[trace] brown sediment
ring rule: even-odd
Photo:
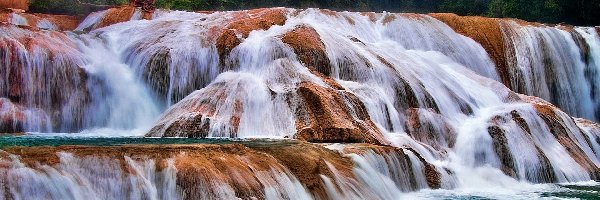
[[[311,27],[304,26],[300,26],[286,33],[281,37],[282,41],[290,46],[294,51],[304,66],[317,71],[327,76],[331,76],[331,70],[330,61],[326,53],[325,46],[321,39],[319,34]]]
[[[386,143],[382,135],[370,119],[363,104],[353,94],[346,92],[318,86],[312,83],[304,82],[299,85],[298,92],[302,100],[302,105],[297,109],[305,109],[308,116],[298,116],[296,125],[298,132],[295,137],[298,139],[313,142],[333,142],[356,143],[368,143],[377,144]],[[353,116],[348,109],[353,109],[357,116]],[[351,102],[349,106],[345,102]]]
[[[458,33],[471,38],[483,46],[483,47],[489,54],[496,65],[496,69],[505,85],[510,87],[511,79],[510,81],[509,66],[507,59],[507,53],[510,53],[506,50],[507,46],[499,22],[500,19],[480,17],[476,16],[459,16],[455,14],[447,13],[433,13],[429,15],[445,23]]]
[[[502,128],[502,124],[507,123],[512,120],[522,129],[527,132],[528,140],[533,141],[530,130],[526,122],[516,110],[512,110],[507,116],[496,116],[492,118],[490,122],[491,124],[488,128],[488,132],[493,140],[493,147],[502,165],[501,169],[505,174],[515,178],[521,178],[517,176],[517,169],[514,162],[514,158],[511,156],[516,152],[511,152],[506,136],[507,132]],[[525,178],[529,181],[539,183],[550,183],[556,181],[556,177],[552,166],[549,160],[539,147],[535,145],[536,154],[539,159],[539,162],[535,171],[537,174],[531,174],[530,171],[525,171]]]
[[[95,28],[100,28],[104,27],[123,22],[129,21],[133,15],[136,9],[136,7],[128,6],[120,6],[122,7],[112,8],[108,9],[108,10],[105,15]]]
[[[222,66],[226,66],[229,65],[224,62],[226,58],[232,50],[240,44],[241,44],[241,41],[236,34],[235,30],[231,29],[225,29],[221,34],[216,40],[216,46],[219,56],[220,62]]]

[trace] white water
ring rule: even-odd
[[[506,47],[515,52],[515,62],[509,62],[509,73],[511,73],[511,86],[517,92],[539,97],[552,102],[568,113],[577,116],[597,121],[596,108],[599,102],[590,96],[596,92],[591,90],[590,85],[586,80],[585,72],[587,67],[595,67],[594,65],[586,66],[586,60],[582,60],[583,55],[570,33],[559,28],[549,27],[520,26],[515,22],[507,22],[502,24],[502,28],[505,35],[504,37],[514,44]],[[599,47],[590,41],[586,40],[591,49]],[[593,59],[598,56],[590,54]],[[596,79],[597,76],[588,78]]]
[[[566,147],[551,134],[552,130],[530,105],[500,84],[492,63],[482,47],[470,39],[459,35],[442,23],[428,16],[396,15],[396,19],[386,24],[384,20],[387,14],[378,14],[376,22],[358,13],[342,13],[332,17],[313,8],[289,16],[286,24],[252,32],[229,55],[226,66],[220,66],[213,29],[223,29],[236,12],[219,12],[211,14],[168,12],[155,15],[153,20],[139,20],[137,15],[132,16],[133,21],[117,24],[87,33],[68,33],[68,37],[55,38],[48,32],[34,33],[19,29],[3,27],[2,49],[15,49],[28,77],[34,78],[45,77],[57,82],[38,91],[36,87],[28,88],[26,107],[40,107],[49,113],[53,104],[61,104],[60,127],[27,126],[26,131],[61,132],[100,129],[146,130],[167,106],[175,105],[165,112],[151,136],[165,136],[170,125],[182,120],[198,120],[196,127],[208,126],[207,137],[293,137],[297,132],[295,123],[304,111],[297,89],[300,83],[309,82],[319,87],[330,88],[324,81],[304,66],[289,46],[281,41],[281,36],[299,26],[307,26],[315,29],[324,45],[334,80],[363,103],[370,117],[387,142],[398,147],[410,147],[442,173],[444,187],[479,191],[500,188],[514,189],[529,182],[564,182],[587,181],[593,178],[584,165],[599,166],[598,144],[585,141],[592,133],[588,130],[583,131],[564,113],[556,114],[574,147]],[[538,96],[553,102],[569,113],[595,120],[594,86],[597,77],[585,77],[585,71],[598,66],[598,38],[591,30],[577,29],[590,47],[590,62],[583,61],[580,51],[569,33],[556,28],[523,27],[510,23],[504,25],[505,37],[513,39],[517,61],[511,65],[515,78],[511,84],[521,92]],[[356,180],[345,177],[323,177],[331,197],[388,199],[400,196],[404,192],[428,187],[421,172],[424,167],[411,150],[409,155],[414,185],[395,180],[378,155],[354,156]],[[407,127],[409,109],[416,107],[440,116],[428,120],[437,127],[433,132],[441,145],[433,146],[431,141],[414,139]],[[489,127],[494,125],[502,130],[515,174],[513,178],[502,173],[503,157],[499,157]],[[64,73],[74,74],[73,65],[82,68],[87,76],[83,90],[79,85],[85,78],[67,76],[73,84],[67,91],[81,92],[77,94],[60,93],[62,101],[56,103],[49,91],[65,83]],[[309,197],[296,187],[266,188],[268,196],[275,198]],[[38,50],[29,50],[18,38],[23,35],[34,35],[51,41]],[[94,28],[104,12],[91,14],[79,27],[78,31],[87,31]],[[61,70],[48,74],[45,60],[64,59]],[[297,185],[291,177],[258,180],[267,185],[278,183]],[[576,148],[588,161],[579,161],[569,155],[567,148]],[[526,130],[510,115],[514,110],[526,121]],[[6,82],[0,88],[4,96],[11,84]],[[386,160],[387,168],[404,169],[408,166],[398,167]],[[11,64],[12,57],[5,53],[3,62]],[[543,167],[544,162],[545,155],[552,170]],[[455,134],[455,142],[445,135]],[[342,192],[333,189],[335,181]],[[186,136],[183,132],[167,136]],[[83,104],[85,98],[89,98],[90,104]],[[32,80],[29,85],[36,85],[38,80]],[[549,173],[555,180],[546,179]],[[61,56],[50,52],[64,52]]]
[[[168,161],[167,167],[161,171],[157,171],[153,160],[136,161],[125,156],[125,165],[131,173],[127,173],[122,170],[119,161],[101,157],[92,157],[78,158],[71,154],[59,153],[60,164],[56,166],[41,165],[35,169],[26,167],[15,157],[11,157],[12,161],[2,160],[3,164],[8,164],[10,168],[2,168],[2,182],[13,199],[42,199],[46,198],[55,199],[180,199],[176,190],[176,172],[172,161]],[[101,180],[97,177],[101,175]]]
[[[0,159],[0,182],[3,186],[0,194],[0,198],[5,198],[18,200],[39,199],[133,199],[166,200],[185,199],[228,199],[237,198],[236,191],[233,187],[257,181],[260,185],[262,192],[253,198],[276,199],[295,199],[302,200],[313,199],[311,195],[300,182],[283,167],[276,163],[271,163],[272,168],[266,171],[259,168],[260,165],[241,157],[237,158],[246,164],[254,173],[252,177],[243,177],[231,175],[236,183],[230,182],[220,182],[216,177],[225,172],[236,173],[243,173],[243,168],[239,169],[235,167],[219,172],[219,168],[209,168],[192,175],[184,174],[183,179],[191,180],[197,179],[199,185],[187,185],[179,183],[177,179],[178,171],[174,158],[163,160],[166,166],[162,169],[157,169],[159,161],[150,158],[125,156],[121,158],[108,157],[92,155],[93,156],[78,157],[72,153],[58,153],[59,163],[53,166],[45,165],[29,166],[21,162],[19,157],[12,155]],[[203,177],[192,177],[196,175]],[[242,190],[249,188],[238,188]]]

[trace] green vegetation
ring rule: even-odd
[[[326,8],[334,10],[366,11],[413,12],[422,13],[435,12],[449,12],[461,15],[476,15],[492,17],[510,17],[533,21],[552,23],[564,22],[577,25],[600,25],[600,0],[281,0],[277,1],[267,0],[156,0],[156,7],[161,8],[196,11],[201,10],[237,10],[264,7],[283,7],[302,8],[313,7]],[[83,6],[76,0],[32,0],[31,10],[35,12],[48,12],[70,14],[84,14],[94,9],[87,6]],[[104,5],[115,5],[126,4],[129,0],[78,0],[85,3]]]
[[[84,15],[89,13],[95,11],[111,6],[117,5],[128,4],[129,0],[30,0],[30,5],[29,9],[33,12],[46,13],[62,14],[73,15]]]

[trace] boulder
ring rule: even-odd
[[[306,114],[298,116],[296,124],[297,130],[296,138],[302,140],[313,142],[369,143],[376,144],[386,143],[382,134],[376,126],[370,119],[366,109],[361,101],[351,93],[344,91],[323,87],[310,83],[305,82],[300,84],[297,91],[302,101],[298,109],[306,110]]]
[[[297,55],[299,60],[307,67],[312,70],[315,70],[327,76],[331,75],[331,68],[329,59],[327,56],[325,46],[323,42],[321,41],[320,36],[312,27],[300,26],[284,34],[281,39],[285,43],[291,47]]]
[[[258,9],[236,12],[233,17],[233,18],[222,31],[220,35],[216,40],[216,46],[220,57],[221,65],[229,65],[225,63],[227,57],[231,51],[241,43],[243,39],[247,38],[250,33],[255,30],[266,30],[275,25],[282,25],[286,22],[288,10],[281,8],[261,8],[263,9]]]

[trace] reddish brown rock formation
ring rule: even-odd
[[[92,146],[27,147],[12,147],[3,149],[0,153],[0,169],[10,167],[8,155],[12,154],[20,157],[20,161],[27,167],[37,169],[42,165],[55,166],[61,163],[58,153],[69,153],[80,159],[93,158],[100,158],[112,160],[126,173],[136,173],[123,157],[128,157],[135,161],[148,161],[153,160],[157,171],[165,169],[167,165],[167,159],[171,159],[176,170],[176,183],[179,191],[184,195],[185,199],[196,199],[203,196],[220,194],[210,187],[216,184],[222,186],[230,186],[237,197],[244,199],[255,197],[259,199],[265,198],[265,178],[271,170],[286,173],[296,178],[317,199],[331,199],[327,192],[322,176],[332,179],[335,187],[341,187],[339,181],[359,182],[354,173],[354,162],[346,154],[375,154],[386,158],[385,162],[399,169],[391,169],[389,176],[398,184],[406,181],[398,173],[413,173],[411,160],[405,152],[409,151],[416,155],[425,169],[428,184],[434,188],[439,188],[440,180],[439,174],[432,165],[428,163],[413,150],[366,144],[344,145],[342,152],[327,149],[320,145],[294,141],[267,142],[259,141],[250,141],[241,143],[170,145],[141,145],[107,146],[102,147]],[[337,180],[333,177],[341,177],[345,180]],[[199,194],[208,190],[211,194]],[[403,188],[412,191],[418,188]],[[416,187],[416,183],[412,181],[411,186]],[[414,181],[414,175],[408,177]],[[97,154],[102,151],[102,155]],[[197,188],[201,186],[207,188]]]
[[[507,51],[505,42],[501,28],[498,19],[473,16],[459,16],[455,14],[443,13],[428,14],[429,15],[445,23],[458,33],[471,38],[482,45],[483,47],[489,54],[496,65],[497,70],[504,84],[510,87],[510,77],[507,60]]]
[[[28,109],[42,109],[49,114],[56,126],[61,123],[64,105],[70,104],[73,112],[68,119],[81,119],[74,116],[81,117],[85,105],[89,99],[86,86],[87,76],[84,70],[79,65],[80,52],[75,50],[75,45],[65,33],[54,31],[40,31],[29,26],[17,27],[10,25],[0,25],[0,30],[11,35],[12,39],[0,39],[0,51],[11,59],[1,60],[2,70],[8,74],[6,79],[0,79],[0,95],[9,99],[13,102]],[[43,62],[38,66],[32,65],[32,58]],[[72,122],[76,124],[80,122]]]
[[[51,22],[56,25],[59,30],[64,31],[68,31],[76,29],[79,24],[83,19],[82,17],[78,16],[59,15],[41,14],[35,13],[30,15],[32,19],[33,18],[35,17],[32,16],[39,18],[38,21],[44,19],[45,19]]]
[[[580,147],[575,140],[575,136],[570,134],[567,123],[572,124],[576,124],[570,116],[567,120],[572,120],[569,122],[565,121],[560,115],[566,115],[555,106],[537,97],[521,95],[523,99],[534,106],[538,114],[544,121],[549,128],[552,134],[562,146],[564,146],[571,157],[587,171],[588,171],[593,178],[598,178],[600,175],[600,171],[596,165],[587,157],[585,153]]]
[[[441,175],[432,164],[428,163],[424,158],[413,149],[409,148],[398,148],[387,146],[379,146],[367,144],[354,144],[345,147],[342,152],[349,154],[353,154],[364,155],[370,152],[373,152],[383,157],[387,165],[401,168],[401,170],[410,172],[412,171],[413,163],[405,151],[410,151],[417,157],[424,169],[425,176],[427,183],[430,188],[439,189],[441,186]],[[410,191],[418,189],[417,186],[415,175],[409,172],[408,180],[410,180],[412,189],[405,191]],[[404,179],[408,177],[399,176],[397,169],[391,169],[389,173],[390,178],[395,179]],[[393,180],[396,182],[402,182],[407,180]]]
[[[221,144],[217,145],[209,144],[179,145],[134,145],[105,147],[73,146],[47,147],[15,147],[3,149],[5,153],[18,155],[22,163],[31,168],[38,168],[39,164],[53,166],[57,166],[60,162],[57,152],[70,153],[79,158],[94,157],[100,157],[97,152],[102,152],[102,157],[117,161],[125,172],[133,173],[124,158],[126,156],[138,161],[154,160],[157,171],[166,168],[166,159],[173,159],[174,166],[177,170],[177,185],[187,199],[192,199],[207,195],[213,195],[219,193],[214,191],[210,194],[199,194],[199,192],[212,190],[209,183],[221,183],[231,186],[236,196],[246,200],[253,197],[264,198],[264,184],[259,179],[259,173],[268,172],[272,169],[282,172],[288,172],[295,177],[318,199],[331,199],[327,194],[321,175],[331,178],[335,176],[327,164],[335,167],[337,174],[350,180],[355,180],[352,161],[338,152],[327,149],[319,145],[292,141],[283,141],[279,143],[263,143],[259,141],[240,144]],[[351,150],[352,153],[363,154],[371,149],[383,155],[389,153],[398,153],[404,155],[401,149],[361,144]],[[9,167],[4,163],[0,162],[0,168]],[[207,186],[203,190],[199,190],[197,186]],[[0,156],[7,157],[7,155],[1,154]]]
[[[129,21],[133,15],[135,11],[136,8],[131,6],[121,6],[123,7],[112,8],[108,10],[103,18],[98,24],[95,28],[100,28],[112,25],[113,24]]]
[[[24,131],[24,126],[26,118],[25,119],[24,108],[21,107],[14,104],[9,100],[5,98],[0,98],[0,133],[16,133]]]
[[[518,111],[514,110],[509,113],[509,114],[502,116],[501,115],[493,117],[489,122],[491,125],[487,128],[491,138],[493,147],[501,163],[501,170],[507,175],[516,178],[521,178],[517,176],[517,167],[513,155],[518,152],[511,152],[507,137],[507,132],[503,129],[511,120],[517,123],[517,125],[527,133],[528,140],[533,141],[530,130],[524,119],[520,115]],[[552,166],[548,158],[544,154],[538,146],[535,146],[537,156],[540,162],[537,164],[536,174],[531,174],[530,171],[524,171],[527,181],[541,183],[556,182],[557,180]]]
[[[250,32],[256,30],[265,30],[274,25],[283,25],[287,19],[287,13],[286,9],[259,9],[237,12],[232,20],[221,33],[221,35],[216,39],[216,44],[222,65],[224,65],[224,61],[233,48],[240,44],[243,39],[247,38]]]
[[[333,177],[334,175],[330,168],[327,166],[326,162],[332,165],[344,176],[354,179],[354,176],[352,172],[353,164],[349,158],[339,156],[339,153],[334,151],[323,148],[319,146],[308,143],[299,143],[292,145],[279,145],[276,149],[269,145],[261,145],[253,146],[252,148],[266,153],[274,157],[291,171],[307,188],[312,193],[319,199],[327,199],[327,194],[324,187],[322,187],[324,183],[320,175],[324,175],[328,177]]]
[[[315,70],[327,76],[331,75],[331,69],[330,62],[325,51],[325,44],[321,41],[320,36],[313,28],[304,26],[296,28],[282,36],[282,41],[292,47],[292,48],[298,57],[300,61],[302,61],[304,65],[312,70]]]
[[[0,9],[7,8],[21,9],[22,10],[27,11],[28,9],[29,4],[29,0],[1,0],[0,3]]]
[[[212,85],[207,87],[193,95],[197,95],[202,100],[198,100],[195,98],[189,99],[185,99],[180,102],[184,107],[183,109],[190,114],[183,118],[171,119],[172,120],[176,120],[172,123],[167,123],[156,126],[148,132],[153,133],[162,133],[164,128],[164,135],[158,135],[164,137],[179,137],[183,136],[193,138],[201,138],[208,137],[211,120],[215,115],[219,102],[224,102],[228,97],[227,91],[223,88],[221,88],[222,84],[218,84],[216,85]],[[236,134],[239,123],[239,116],[241,112],[241,105],[240,101],[236,101],[236,114],[229,119],[231,130],[228,131]],[[169,114],[178,115],[179,110],[175,110],[171,111],[167,111],[167,117]],[[210,96],[214,98],[203,98],[201,97]]]
[[[46,14],[32,13],[27,13],[17,12],[8,9],[0,11],[0,23],[11,23],[11,18],[12,18],[11,14],[16,14],[21,16],[27,20],[27,25],[34,28],[34,29],[38,27],[40,22],[46,20],[51,23],[55,25],[57,29],[61,31],[65,31],[74,30],[79,24],[83,19],[79,16],[57,15]]]
[[[299,116],[296,123],[297,131],[296,138],[311,142],[336,142],[355,143],[359,142],[377,144],[385,143],[385,140],[374,123],[370,120],[366,109],[360,100],[352,94],[344,91],[337,91],[333,89],[321,87],[310,83],[302,83],[298,89],[298,93],[303,100],[303,104],[300,109],[306,109],[308,116]],[[355,115],[349,111],[354,110]]]
[[[412,108],[407,111],[407,122],[406,120],[407,133],[414,139],[430,146],[437,150],[441,150],[453,147],[456,140],[456,133],[450,125],[446,121],[444,117],[430,109],[422,109]]]
[[[397,19],[395,18],[397,18],[395,14],[386,14],[383,19],[383,21],[382,21],[384,25],[385,25],[395,20]]]

